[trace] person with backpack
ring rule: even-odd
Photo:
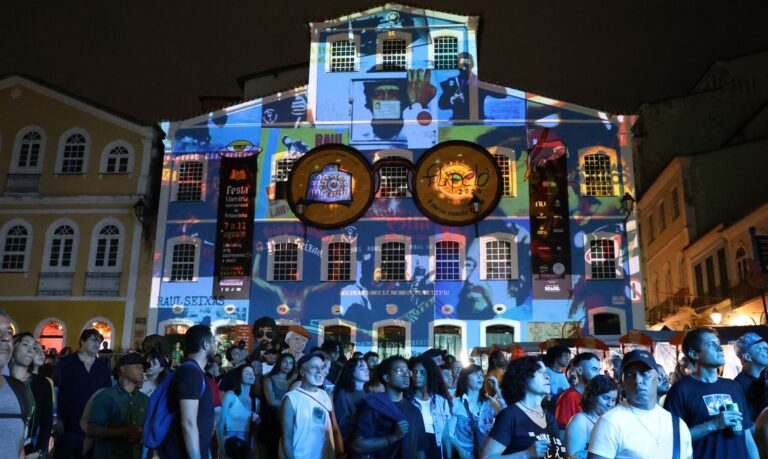
[[[28,416],[26,401],[23,384],[11,377],[0,375],[0,433],[0,459],[17,459],[23,455],[24,440],[26,427],[25,421]],[[10,318],[4,310],[0,308],[0,369],[5,368],[11,357],[13,331]]]
[[[182,458],[199,459],[208,458],[214,429],[214,409],[212,387],[207,382],[203,370],[208,360],[213,358],[215,351],[214,337],[209,327],[205,325],[199,324],[189,328],[184,337],[184,348],[187,354],[187,360],[177,367],[172,376],[158,386],[150,399],[150,406],[144,430],[144,442],[147,447],[154,450],[160,458]]]

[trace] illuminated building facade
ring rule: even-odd
[[[149,327],[163,334],[179,333],[195,322],[211,323],[221,336],[231,327],[269,314],[281,324],[302,323],[320,342],[328,336],[356,344],[358,350],[376,349],[382,354],[420,352],[430,346],[441,346],[460,356],[475,346],[537,341],[577,334],[618,335],[644,326],[634,219],[626,220],[620,197],[634,192],[628,119],[479,80],[476,38],[478,18],[390,4],[312,25],[308,85],[233,105],[192,119],[168,123]],[[240,192],[253,198],[252,217],[239,222],[227,205],[248,200],[237,196]],[[235,257],[230,250],[239,244],[247,249]],[[481,196],[480,209],[473,209],[473,195]],[[473,210],[484,217],[472,225]],[[222,272],[238,275],[223,280]]]

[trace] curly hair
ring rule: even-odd
[[[422,365],[425,370],[427,378],[427,390],[430,394],[439,395],[450,401],[451,398],[446,386],[445,382],[440,369],[433,359],[427,356],[421,355],[408,360],[409,369],[415,372],[415,365]],[[414,398],[415,388],[411,385],[408,392],[409,398]]]
[[[468,380],[470,376],[478,372],[483,373],[482,367],[476,364],[472,364],[462,368],[459,374],[456,385],[455,397],[459,398],[468,392]],[[482,383],[479,393],[478,403],[480,403],[488,398],[485,390],[485,385]]]
[[[589,413],[593,411],[597,402],[597,397],[612,391],[618,391],[618,387],[612,378],[605,375],[597,375],[586,385],[585,390],[581,397],[580,402],[582,409],[585,413]]]
[[[385,358],[377,367],[377,376],[382,385],[387,386],[387,382],[384,377],[390,377],[391,370],[394,363],[400,361],[404,362],[408,365],[408,361],[403,357],[399,355],[396,355]]]
[[[540,369],[539,362],[541,361],[539,357],[535,356],[525,356],[511,361],[508,365],[501,382],[501,393],[508,405],[515,403],[523,399],[525,394],[528,382],[534,377],[536,372]]]

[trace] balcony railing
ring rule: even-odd
[[[40,174],[7,174],[5,189],[5,192],[12,193],[37,193],[39,189]]]
[[[667,317],[679,312],[680,308],[684,307],[691,306],[693,298],[688,293],[687,289],[680,289],[661,303],[647,311],[647,321],[649,324],[653,324],[661,322]]]
[[[72,295],[72,287],[73,273],[40,272],[38,291],[38,295],[65,296]]]
[[[119,296],[121,277],[121,273],[109,273],[89,272],[86,273],[84,295],[87,296]]]

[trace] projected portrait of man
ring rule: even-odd
[[[477,97],[478,119],[485,119],[484,101],[486,97],[503,98],[507,95],[501,88],[491,85],[497,89],[493,91],[478,88],[478,79],[476,74],[472,72],[474,65],[474,59],[470,53],[464,52],[458,54],[456,67],[458,74],[441,82],[440,87],[442,92],[438,100],[438,108],[445,110],[452,110],[451,120],[465,120],[470,118],[471,98]]]
[[[255,321],[252,328],[253,334],[255,351],[260,355],[270,349],[274,348],[276,344],[277,328],[275,320],[269,316],[264,316]]]

